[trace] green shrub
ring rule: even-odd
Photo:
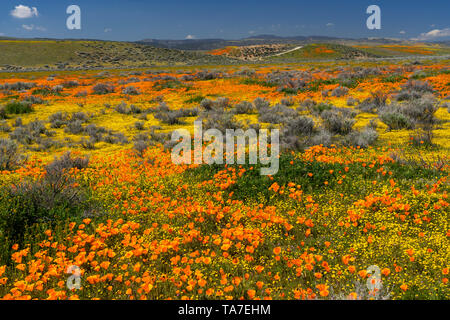
[[[381,114],[380,117],[381,121],[387,125],[390,130],[406,129],[410,129],[414,126],[412,122],[409,118],[398,112],[393,111],[391,112],[386,112]]]
[[[198,96],[194,96],[184,101],[185,103],[189,104],[194,103],[198,104],[206,98],[200,95],[196,95]]]
[[[9,102],[5,105],[5,110],[7,114],[23,114],[32,112],[33,110],[31,103],[27,102],[13,101]]]
[[[0,189],[0,240],[20,244],[24,241],[24,236],[30,228],[42,223],[50,227],[55,225],[69,218],[88,216],[98,213],[98,210],[92,206],[93,203],[88,202],[86,190],[81,187],[74,187],[75,179],[67,174],[67,170],[71,168],[76,168],[80,169],[85,168],[88,164],[88,158],[72,158],[68,152],[59,159],[57,159],[45,167],[45,174],[43,178],[35,180],[30,179],[24,180],[17,184],[4,187]]]

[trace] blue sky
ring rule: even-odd
[[[128,1],[114,0],[38,0],[0,0],[0,35],[18,37],[84,38],[133,41],[146,38],[167,39],[204,38],[217,38],[234,39],[248,37],[254,34],[271,34],[283,36],[306,35],[319,35],[355,38],[364,37],[417,38],[431,40],[450,40],[450,0],[411,1],[403,0],[368,1],[364,0],[274,0],[270,1],[262,0],[207,0],[132,0]],[[382,30],[368,30],[366,26],[366,8],[373,4],[380,6],[382,15]],[[73,3],[81,8],[82,30],[67,30],[66,25],[66,8]],[[13,13],[17,5],[21,7]]]

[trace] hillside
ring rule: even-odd
[[[46,69],[84,69],[110,67],[142,67],[158,65],[227,64],[233,62],[227,57],[206,55],[202,53],[152,47],[152,46],[134,43],[122,42],[90,41],[66,40],[0,40],[0,70],[15,70],[35,68]]]
[[[348,46],[337,44],[324,43],[326,44],[311,44],[301,47],[297,50],[289,51],[287,53],[274,56],[268,58],[268,60],[273,61],[288,61],[305,60],[328,59],[359,59],[373,57],[377,57],[374,54],[367,52]]]
[[[450,54],[450,49],[448,46],[436,44],[419,44],[421,43],[408,44],[399,44],[369,45],[354,45],[353,47],[359,50],[382,57],[409,56],[422,56],[441,55]]]
[[[138,42],[139,43],[148,44],[155,47],[185,50],[197,50],[208,51],[220,49],[233,46],[238,47],[262,45],[291,45],[296,46],[317,43],[342,42],[344,44],[355,42],[357,43],[364,42],[375,44],[401,44],[402,40],[388,39],[351,39],[321,36],[300,36],[284,37],[272,35],[253,35],[253,36],[241,39],[234,39],[230,40],[222,39],[194,39],[174,40],[152,39],[145,39]]]
[[[261,59],[265,57],[268,57],[286,52],[294,46],[283,44],[265,44],[267,45],[262,45],[240,46],[241,47],[234,46],[230,46],[223,48],[209,51],[208,54],[216,56],[224,56],[237,59],[249,61],[256,61]]]

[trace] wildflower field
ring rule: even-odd
[[[449,199],[450,115],[450,61],[442,59],[413,61],[399,59],[373,62],[350,61],[263,64],[94,71],[0,73],[0,297],[4,299],[428,299],[449,299],[450,223]],[[181,128],[192,130],[195,119],[201,119],[205,128],[230,129],[280,129],[281,150],[278,174],[262,177],[258,165],[174,165],[171,159],[171,131]],[[73,281],[76,266],[80,287],[68,288],[67,283]],[[383,286],[374,286],[374,273]]]

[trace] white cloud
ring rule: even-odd
[[[22,28],[28,31],[32,31],[34,29],[34,25],[28,25],[24,24],[23,23]]]
[[[194,35],[189,35],[191,34],[187,35],[185,39],[194,39],[197,37]]]
[[[105,28],[104,31],[106,33],[110,32],[113,30],[110,28]]]
[[[22,27],[24,29],[27,31],[31,31],[35,30],[38,31],[46,31],[46,28],[41,26],[36,26],[33,24],[29,25],[25,24],[23,24]]]
[[[326,24],[327,27],[331,27],[334,26],[334,23],[330,23],[332,22]]]
[[[437,38],[446,37],[450,37],[450,28],[445,28],[443,29],[435,29],[430,31],[426,33],[422,33],[418,38],[412,39],[415,40],[429,40]]]
[[[402,34],[406,34],[407,33],[403,30],[398,33]]]
[[[249,31],[248,33],[252,35],[256,33],[254,30]]]
[[[22,5],[17,5],[19,6],[15,6],[14,10],[11,11],[11,16],[21,19],[30,18],[34,16],[38,17],[37,16],[39,15],[38,11],[36,7],[30,7]]]

